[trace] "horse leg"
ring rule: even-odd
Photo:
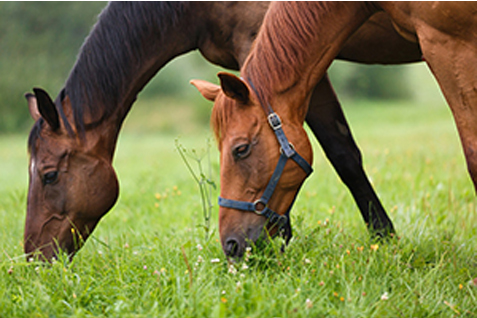
[[[385,236],[395,232],[392,223],[368,179],[363,167],[361,153],[354,140],[341,108],[340,104],[326,75],[324,77],[315,88],[311,97],[309,108],[306,121],[321,145],[327,157],[330,161],[338,174],[350,191],[358,207],[367,226],[372,233],[381,236]]]
[[[452,111],[463,149],[466,160],[469,173],[474,185],[475,190],[477,191],[477,57],[477,51],[475,44],[444,33],[435,28],[429,28],[418,33],[422,50],[427,63],[436,78],[445,97]]]

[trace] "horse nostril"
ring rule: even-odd
[[[239,243],[236,239],[230,238],[231,239],[227,239],[224,246],[224,251],[227,256],[233,257],[237,257],[240,249],[239,248]]]

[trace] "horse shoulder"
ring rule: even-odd
[[[437,1],[433,2],[384,2],[380,4],[386,12],[390,15],[397,30],[402,35],[421,37],[425,35],[426,29],[432,29],[433,33],[436,31],[454,36],[465,38],[470,36],[475,37],[474,32],[469,32],[476,25],[477,6],[477,2],[444,2]]]
[[[206,17],[206,26],[201,34],[198,46],[201,53],[206,59],[213,63],[230,69],[234,69],[238,70],[245,60],[250,50],[253,41],[261,25],[265,13],[268,8],[268,2],[241,2],[212,2],[208,9]]]

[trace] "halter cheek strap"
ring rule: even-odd
[[[220,197],[218,201],[219,206],[243,211],[246,212],[252,212],[265,217],[269,220],[270,224],[278,226],[279,230],[289,228],[289,214],[294,202],[290,206],[285,214],[281,215],[272,210],[268,207],[268,203],[280,179],[288,159],[291,159],[297,163],[304,171],[307,177],[311,174],[312,170],[311,166],[303,157],[298,154],[288,140],[282,128],[282,124],[279,116],[272,110],[270,105],[268,105],[268,121],[275,134],[281,148],[280,151],[281,153],[276,167],[269,181],[261,198],[254,202],[250,202],[227,199]],[[285,235],[292,237],[291,233]]]

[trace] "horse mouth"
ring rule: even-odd
[[[265,224],[259,227],[251,227],[242,233],[238,235],[232,235],[227,238],[223,243],[223,250],[225,254],[231,262],[239,261],[242,259],[247,249],[257,249],[259,250],[269,243],[271,239]]]

